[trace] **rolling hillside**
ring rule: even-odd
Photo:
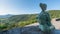
[[[36,20],[36,18],[38,14],[24,14],[26,15],[22,14],[24,15],[15,15],[9,18],[9,21],[13,21],[17,22],[24,21],[35,20]],[[51,18],[59,18],[60,16],[60,10],[48,10],[50,11],[46,11],[50,13]]]
[[[4,27],[2,28],[8,28],[9,29],[15,27],[25,27],[23,26],[30,24],[38,22],[37,21],[37,15],[39,14],[25,14],[21,15],[13,15],[13,16],[8,18],[5,23],[5,24],[0,27],[0,28]],[[51,17],[51,19],[54,18],[60,18],[60,10],[50,10],[46,12],[50,12],[49,13]],[[3,23],[2,22],[2,24],[3,24]],[[5,27],[5,25],[6,25],[6,26]]]
[[[52,19],[53,18],[60,18],[60,10],[50,10],[48,11],[50,14]]]
[[[36,15],[38,14],[27,14],[23,15],[15,15],[7,19],[11,22],[11,21],[18,22],[25,21],[36,20]]]

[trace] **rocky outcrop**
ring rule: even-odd
[[[20,28],[15,28],[13,29],[0,32],[0,34],[42,34],[41,30],[37,27],[39,26],[30,26],[26,27]],[[60,34],[60,30],[56,30],[52,31],[52,33],[50,34]]]
[[[41,30],[37,27],[39,26],[28,26],[30,27],[26,27],[22,28],[22,30],[21,34],[42,34]],[[52,30],[51,34],[60,34],[60,30],[55,30],[57,29],[53,30]]]
[[[21,32],[20,28],[16,28],[9,30],[1,31],[0,34],[21,34]]]

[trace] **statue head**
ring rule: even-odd
[[[47,5],[43,3],[40,3],[39,7],[40,6],[43,12],[44,11],[45,11],[47,7]]]

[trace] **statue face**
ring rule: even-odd
[[[47,6],[46,4],[40,3],[40,8],[41,6],[42,11],[45,11]]]

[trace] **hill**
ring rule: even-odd
[[[15,15],[9,18],[8,17],[9,21],[21,22],[19,21],[27,21],[32,20],[36,20],[36,18],[38,14],[24,14],[22,15]],[[60,16],[60,10],[48,10],[50,11],[46,11],[50,14],[51,18],[59,18]]]
[[[17,27],[25,27],[23,26],[30,24],[38,22],[37,21],[37,15],[39,14],[24,14],[22,15],[14,15],[10,17],[6,20],[7,22],[8,23],[4,22],[7,24],[4,25],[5,29],[6,27],[10,29],[10,28]],[[46,11],[50,14],[52,20],[53,17],[54,18],[60,18],[60,10],[48,10],[50,11]],[[3,27],[3,25],[1,26]],[[5,27],[5,25],[6,25],[6,26]],[[1,27],[0,26],[0,28],[1,28]]]
[[[60,18],[60,10],[50,10],[48,11],[50,14],[51,18]]]
[[[8,15],[0,15],[0,18],[8,18],[12,16],[11,14],[6,14]]]
[[[36,15],[38,14],[26,14],[24,15],[15,15],[9,18],[8,17],[9,21],[21,22],[19,21],[26,21],[35,20],[36,19]]]

